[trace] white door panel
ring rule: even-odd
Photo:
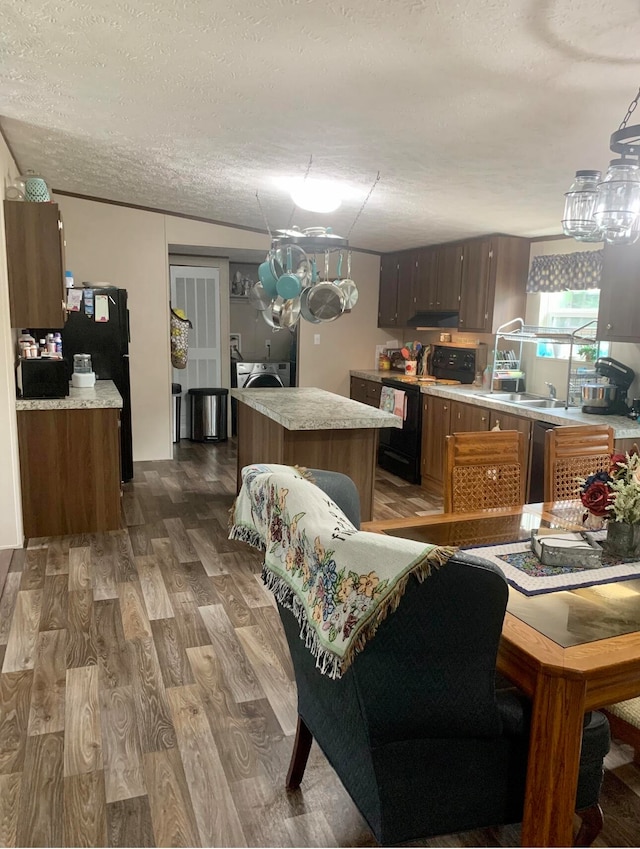
[[[170,266],[171,294],[171,308],[183,310],[193,326],[189,333],[189,345],[187,365],[186,369],[172,369],[173,381],[182,384],[183,400],[181,418],[181,437],[188,436],[188,390],[192,388],[221,387],[220,302],[220,285],[219,270],[215,268],[182,266]]]

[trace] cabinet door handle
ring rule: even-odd
[[[612,328],[612,326],[609,322],[606,327],[607,330],[611,330]]]
[[[482,422],[486,422],[486,420],[487,420],[485,416],[482,416],[481,419]]]
[[[465,321],[461,318],[459,318],[459,324],[463,324],[464,322]]]

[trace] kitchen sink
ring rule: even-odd
[[[525,392],[494,392],[489,395],[490,399],[492,396],[494,399],[512,402],[521,403],[527,401],[542,401],[546,399],[540,397],[541,396]]]
[[[564,402],[556,399],[527,399],[515,402],[522,406],[540,408],[555,408],[564,407]]]

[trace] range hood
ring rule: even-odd
[[[407,322],[407,327],[420,330],[424,329],[443,328],[457,328],[459,315],[458,311],[417,311]]]

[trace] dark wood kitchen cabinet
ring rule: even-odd
[[[458,311],[462,273],[463,247],[459,244],[453,243],[418,249],[413,303],[416,311]]]
[[[17,410],[17,423],[21,479],[24,534],[26,538],[100,532],[121,528],[120,505],[121,492],[119,410],[114,408],[82,409]]]
[[[451,404],[451,416],[449,433],[455,433],[477,431],[487,431],[489,428],[489,409],[458,401],[453,401]]]
[[[464,254],[460,295],[459,330],[489,333],[496,331],[499,326],[514,318],[524,316],[526,303],[526,284],[529,262],[529,239],[507,236],[491,236],[467,241],[464,245]]]
[[[377,381],[369,380],[355,377],[351,377],[350,386],[350,398],[377,408],[379,407],[382,384]]]
[[[633,245],[613,245],[605,244],[604,248],[597,332],[597,339],[608,341],[638,342],[640,338],[640,299],[637,295],[640,291],[640,243]]]
[[[525,441],[526,471],[525,475],[526,485],[525,491],[528,495],[529,487],[530,461],[531,453],[531,442],[533,423],[531,419],[504,413],[500,411],[490,410],[489,427],[491,431],[498,423],[500,430],[516,430],[523,433]]]
[[[64,245],[62,223],[57,204],[47,203],[4,201],[4,206],[11,326],[15,328],[63,328],[65,319]]]
[[[444,453],[445,437],[450,433],[451,410],[452,402],[447,399],[423,394],[423,425],[421,451],[421,482],[423,487],[432,493],[441,496],[443,491],[444,475]]]
[[[417,251],[405,251],[399,253],[382,255],[381,259],[378,322],[378,327],[404,327],[413,313],[414,288],[417,271]]]

